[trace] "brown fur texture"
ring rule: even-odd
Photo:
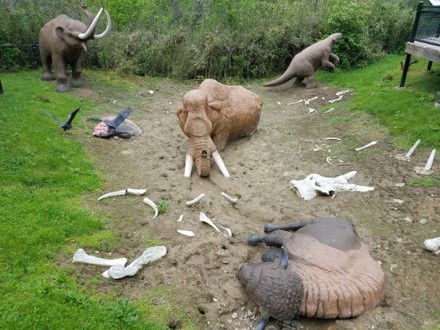
[[[225,147],[227,143],[238,138],[250,135],[256,130],[259,122],[262,106],[262,102],[257,94],[241,86],[230,86],[222,84],[213,79],[206,79],[200,85],[198,89],[192,90],[185,94],[182,105],[177,111],[177,115],[180,127],[184,133],[189,139],[189,153],[194,159],[199,175],[205,176],[209,175],[209,164],[212,153],[217,150],[222,151]]]
[[[315,88],[317,85],[315,79],[314,79],[316,71],[322,67],[325,67],[331,70],[335,70],[335,66],[339,61],[339,57],[330,51],[333,44],[339,41],[342,36],[342,33],[335,33],[323,40],[319,41],[305,49],[296,55],[295,55],[286,71],[278,78],[270,82],[262,85],[268,87],[275,86],[283,84],[295,77],[296,77],[294,84],[299,86],[305,78],[307,80],[306,88]]]
[[[370,255],[367,246],[361,241],[350,223],[345,220],[336,218],[318,218],[306,223],[302,223],[294,226],[295,233],[275,228],[269,229],[274,231],[254,242],[264,241],[268,245],[278,247],[270,249],[270,253],[262,258],[263,262],[243,265],[238,274],[239,279],[254,302],[260,306],[263,318],[273,317],[281,320],[292,319],[297,315],[309,317],[324,318],[345,318],[357,316],[378,305],[384,297],[384,274],[380,266]],[[279,246],[287,253],[287,267],[283,268],[280,264],[281,257]],[[281,308],[279,304],[273,302],[283,302],[285,309]],[[297,287],[287,289],[288,283]]]
[[[72,69],[72,75],[71,84],[78,87],[80,83],[81,69],[80,56],[86,49],[87,41],[94,38],[95,30],[87,39],[83,40],[78,38],[79,34],[86,32],[94,17],[88,10],[86,6],[82,6],[82,10],[88,18],[88,25],[64,15],[60,15],[45,24],[41,29],[39,35],[39,47],[43,70],[42,80],[57,80],[57,90],[63,92],[68,90],[67,81],[67,72],[66,74],[67,65],[70,65]],[[51,69],[52,63],[55,70],[55,78],[53,77]]]

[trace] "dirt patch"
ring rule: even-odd
[[[408,185],[408,180],[421,178],[414,170],[414,166],[425,166],[430,150],[417,150],[409,162],[398,161],[394,156],[407,150],[396,150],[383,128],[367,115],[348,111],[339,106],[331,112],[328,101],[337,98],[336,92],[342,90],[321,85],[315,89],[293,88],[288,85],[270,89],[254,84],[244,86],[260,95],[264,103],[258,130],[254,135],[229,144],[221,155],[232,177],[225,179],[213,164],[210,178],[200,178],[194,170],[190,179],[183,176],[187,139],[179,128],[175,113],[185,92],[198,86],[198,82],[184,84],[169,81],[137,78],[131,81],[129,90],[101,82],[94,76],[85,74],[85,87],[73,91],[77,96],[95,99],[112,115],[129,106],[135,110],[130,117],[144,132],[134,140],[94,138],[91,134],[94,124],[84,121],[84,130],[77,135],[84,143],[97,167],[104,174],[107,184],[102,193],[129,188],[148,188],[146,196],[158,203],[162,200],[170,202],[167,211],[153,220],[153,211],[142,202],[143,197],[129,196],[96,201],[99,194],[87,196],[87,203],[106,212],[109,216],[107,225],[120,235],[121,243],[118,249],[111,251],[113,257],[125,256],[131,261],[154,243],[167,246],[169,252],[165,258],[141,270],[137,276],[116,281],[103,280],[93,287],[100,292],[112,292],[135,299],[162,284],[171,292],[173,299],[203,329],[252,329],[260,317],[258,309],[246,295],[236,276],[241,264],[258,260],[264,246],[250,247],[245,243],[249,234],[262,234],[264,223],[287,223],[320,216],[334,216],[349,219],[354,223],[363,241],[369,246],[372,256],[381,263],[386,277],[385,299],[380,306],[354,319],[342,320],[317,320],[301,318],[291,324],[271,321],[272,329],[294,329],[302,325],[302,329],[397,329],[434,328],[439,325],[438,320],[440,310],[438,273],[439,257],[424,250],[422,244],[425,239],[439,236],[440,187],[425,188]],[[289,186],[290,180],[303,178],[312,173],[328,176],[337,176],[353,170],[358,172],[351,182],[374,187],[372,192],[341,192],[333,198],[320,196],[308,201],[301,200]],[[229,240],[198,220],[201,211],[213,221],[232,230],[234,239]],[[91,279],[96,278],[97,270],[78,264],[76,276],[84,286],[89,286]],[[205,192],[205,198],[191,208],[184,203]],[[233,206],[221,196],[221,191],[238,198],[238,202]],[[196,237],[186,237],[178,234],[177,229],[192,230]],[[358,152],[354,149],[372,141],[379,141],[376,145]],[[185,321],[171,318],[169,322],[185,327]],[[349,91],[336,105],[349,98],[354,91]],[[434,165],[434,175],[438,175],[438,166]],[[340,139],[325,140],[329,137],[336,137]],[[308,106],[303,103],[312,98]],[[183,222],[177,222],[182,214]]]

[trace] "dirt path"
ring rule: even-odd
[[[334,216],[350,219],[355,225],[362,240],[369,246],[372,256],[381,263],[386,276],[386,293],[382,305],[355,319],[343,320],[324,320],[298,319],[303,329],[431,329],[439,325],[440,309],[438,271],[439,257],[424,250],[421,245],[425,239],[440,236],[440,187],[425,188],[408,185],[409,180],[421,177],[413,171],[415,166],[424,166],[429,154],[426,150],[417,151],[409,162],[398,161],[394,156],[407,151],[396,150],[384,130],[366,115],[337,109],[326,113],[328,101],[336,98],[337,89],[321,86],[313,90],[284,86],[267,90],[256,84],[245,86],[260,95],[264,103],[258,131],[252,136],[229,144],[221,155],[231,175],[229,179],[224,178],[214,164],[209,178],[200,179],[194,169],[191,178],[184,178],[183,174],[187,140],[178,126],[175,112],[184,94],[197,86],[196,82],[186,85],[164,80],[137,79],[128,91],[104,83],[85,74],[86,86],[73,92],[79,96],[95,99],[113,115],[129,105],[135,109],[130,117],[144,132],[135,140],[105,140],[92,137],[93,123],[83,122],[86,127],[80,135],[98,168],[105,175],[107,185],[102,193],[127,188],[149,188],[145,196],[158,203],[162,200],[170,202],[168,210],[152,221],[152,210],[142,203],[142,197],[130,196],[105,200],[96,205],[97,195],[89,196],[88,204],[109,213],[108,223],[121,237],[121,246],[111,256],[124,256],[132,260],[141,254],[147,247],[158,244],[167,246],[169,252],[164,259],[143,269],[137,276],[116,281],[102,281],[97,286],[99,291],[116,293],[134,298],[163,284],[172,293],[174,303],[179,303],[192,319],[200,324],[200,329],[252,329],[258,320],[259,311],[246,295],[236,277],[237,271],[243,263],[256,261],[265,247],[247,247],[246,240],[249,234],[262,234],[264,223],[285,223],[321,216]],[[353,170],[358,172],[351,182],[374,187],[372,192],[341,192],[333,198],[320,196],[308,201],[301,200],[289,186],[290,180],[301,179],[312,173],[328,176],[337,176]],[[200,212],[205,213],[211,220],[232,230],[234,239],[229,240],[198,220]],[[97,271],[78,265],[78,280],[86,286]],[[272,320],[273,329],[293,329],[298,323],[283,324]],[[203,193],[207,194],[203,200],[190,208],[184,203]],[[238,198],[238,202],[233,206],[221,196],[221,191]],[[185,320],[170,318],[170,327],[185,327]],[[177,229],[192,230],[196,236],[188,237],[178,234]],[[375,146],[356,152],[355,149],[372,141],[379,141]],[[315,98],[307,105],[297,101]],[[434,175],[439,176],[438,166],[434,164]],[[350,98],[351,90],[338,103]],[[341,140],[325,140],[329,137],[336,137]],[[183,222],[177,222],[182,214]]]

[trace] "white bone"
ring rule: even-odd
[[[145,197],[143,201],[144,203],[153,208],[153,209],[155,213],[154,217],[152,218],[154,219],[158,216],[159,212],[158,213],[158,209],[156,205],[153,201],[146,197]]]
[[[179,233],[185,236],[192,237],[196,236],[195,235],[194,232],[187,230],[177,230],[178,232]]]
[[[111,28],[111,19],[109,14],[105,9],[104,12],[106,14],[107,20],[107,25],[105,30],[101,34],[95,35],[94,34],[94,39],[96,40],[100,39],[104,37],[110,32]]]
[[[197,197],[192,200],[186,202],[187,207],[188,206],[192,206],[193,205],[202,199],[205,195],[205,193],[201,193],[201,194],[197,196]]]
[[[324,139],[327,140],[334,140],[341,141],[341,139],[336,137],[328,137]]]
[[[166,255],[167,251],[166,246],[154,246],[156,247],[151,247],[144,251],[142,255],[131,263],[131,264],[126,267],[117,266],[113,266],[102,274],[105,278],[119,279],[128,276],[134,276],[143,266],[147,264],[155,261],[161,258]]]
[[[318,98],[316,95],[315,97],[305,100],[304,103],[305,105],[309,105],[310,103],[310,101],[312,101]]]
[[[344,94],[350,91],[348,90],[342,90],[344,91],[340,91],[335,94],[338,96]]]
[[[429,251],[433,252],[436,254],[440,254],[440,237],[436,237],[438,238],[429,239],[425,240],[424,243],[424,248]]]
[[[212,227],[218,232],[222,234],[224,236],[228,238],[228,237],[232,237],[232,231],[228,228],[221,226],[220,227],[226,231],[226,233],[220,230],[205,214],[201,212],[200,215],[200,221],[206,223]]]
[[[400,154],[396,155],[396,158],[400,160],[402,160],[409,161],[411,156],[421,141],[420,139],[416,141],[416,142],[410,149],[406,154]]]
[[[230,176],[226,167],[218,151],[217,150],[212,153],[212,156],[214,160],[224,177],[229,178]]]
[[[331,104],[336,102],[342,99],[344,97],[341,95],[339,95],[337,99],[329,100],[328,103],[332,103]]]
[[[183,219],[184,215],[182,215],[184,214],[180,215],[179,220],[178,218],[177,222],[181,222]]]
[[[308,108],[309,112],[308,111],[308,115],[314,113],[316,110],[312,108]]]
[[[120,266],[124,267],[128,259],[124,258],[112,259],[106,259],[98,257],[88,255],[83,249],[78,249],[75,253],[73,257],[73,263],[77,262],[80,263],[84,263],[96,265],[101,266]]]
[[[147,190],[148,189],[137,189],[127,188],[126,193],[132,195],[140,196],[144,194]]]
[[[105,198],[119,196],[124,196],[126,194],[126,190],[119,190],[121,191],[116,191],[107,193],[103,195],[98,198],[98,201],[103,199]]]
[[[110,192],[103,195],[98,198],[98,201],[103,199],[105,198],[119,196],[123,196],[127,194],[135,195],[138,196],[143,195],[146,191],[148,189],[137,189],[127,188],[126,190],[122,190],[118,191]]]
[[[425,166],[426,167],[416,167],[415,170],[418,174],[428,175],[432,173],[432,171],[431,170],[435,155],[436,151],[436,149],[433,149],[431,153]]]
[[[223,192],[221,192],[221,195],[226,199],[233,204],[237,203],[238,199],[239,198],[234,198]]]
[[[328,113],[334,110],[334,108],[330,108],[330,109],[324,112],[324,113]]]
[[[374,190],[373,187],[364,186],[353,184],[349,184],[348,181],[358,172],[352,171],[337,177],[324,177],[317,174],[311,174],[302,180],[291,180],[289,184],[291,188],[295,190],[300,197],[305,200],[309,200],[313,198],[318,194],[327,195],[333,195],[337,192],[342,191],[352,191],[365,192]]]
[[[184,177],[190,177],[191,175],[193,164],[193,159],[191,155],[190,154],[186,154],[185,167],[184,173]]]
[[[370,142],[370,143],[366,145],[355,149],[357,151],[359,151],[374,145],[377,144],[377,141],[374,141]]]
[[[331,162],[332,158],[331,160],[331,157],[328,156],[326,159],[326,162],[331,165],[333,165]]]
[[[290,103],[287,103],[287,105],[292,105],[303,102],[303,99]]]

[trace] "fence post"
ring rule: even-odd
[[[3,94],[3,89],[2,84],[0,79],[0,94]]]

